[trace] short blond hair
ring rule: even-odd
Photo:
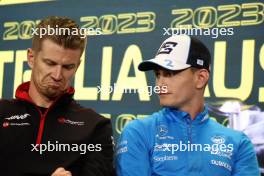
[[[32,44],[32,49],[36,52],[40,51],[41,49],[43,40],[48,39],[52,40],[52,41],[61,46],[68,49],[80,49],[81,53],[84,51],[86,43],[86,37],[81,36],[80,34],[76,35],[60,35],[54,34],[56,35],[50,35],[46,34],[42,36],[38,35],[34,35],[33,37]],[[75,29],[80,29],[77,23],[73,20],[67,17],[51,16],[42,20],[36,27],[37,29],[46,28],[46,29],[51,28],[66,28],[70,30]]]

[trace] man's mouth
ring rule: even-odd
[[[165,93],[159,93],[159,96],[172,94],[167,92]]]
[[[62,86],[60,85],[62,84],[56,83],[49,83],[49,85],[48,83],[49,87],[53,88],[57,88],[56,89]]]

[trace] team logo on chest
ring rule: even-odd
[[[228,144],[226,144],[226,138],[223,136],[214,136],[210,138],[213,143],[211,147],[211,154],[214,155],[218,155],[218,156],[226,158],[231,159],[231,158],[233,154],[233,145],[232,143]]]
[[[165,125],[159,125],[158,127],[157,125],[156,133],[156,137],[161,140],[163,140],[170,139],[170,140],[174,139],[174,137],[169,135],[169,130],[167,126]]]
[[[221,136],[213,136],[212,138],[211,136],[211,141],[216,144],[224,144],[225,142],[225,138]]]
[[[59,117],[58,120],[59,123],[62,124],[66,124],[78,126],[82,126],[86,123],[85,122],[79,121],[75,121],[68,119],[67,119],[64,117]]]
[[[12,120],[21,120],[25,119],[31,115],[27,113],[20,115],[15,115],[5,118],[5,119],[9,121]]]
[[[163,136],[167,135],[168,131],[168,130],[167,126],[163,125],[161,125],[157,127],[157,132],[159,136]]]
[[[24,114],[18,115],[13,115],[9,117],[4,118],[4,122],[2,123],[2,127],[5,128],[7,128],[13,126],[28,126],[31,124],[27,122],[21,122],[20,120],[28,119],[27,118],[31,115],[27,113]]]

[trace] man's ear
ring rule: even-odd
[[[33,69],[35,56],[34,55],[34,50],[33,52],[32,48],[28,48],[27,51],[27,58],[28,64],[31,69]]]
[[[197,74],[197,81],[196,88],[200,89],[205,87],[209,79],[209,74],[208,70],[204,69],[199,69],[196,74]]]

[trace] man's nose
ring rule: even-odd
[[[162,87],[163,86],[167,86],[165,79],[163,76],[159,76],[159,78],[156,78],[156,86]]]
[[[52,73],[52,78],[56,81],[60,81],[62,78],[62,66],[58,65],[54,68],[54,69]]]

